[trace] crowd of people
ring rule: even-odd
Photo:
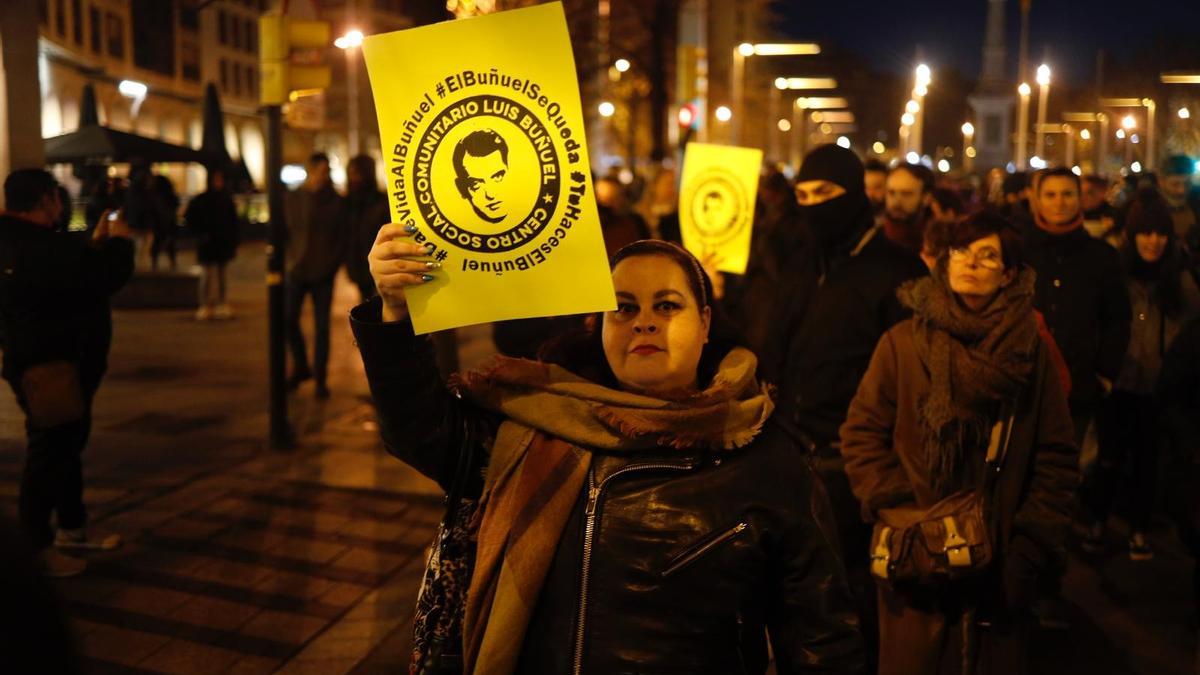
[[[403,291],[438,274],[408,230],[392,223],[381,230],[368,256],[378,295],[353,310],[351,319],[389,451],[435,480],[454,497],[422,589],[413,662],[421,673],[448,662],[465,664],[467,672],[763,672],[769,639],[778,672],[1025,673],[1031,629],[1061,627],[1060,587],[1070,538],[1092,555],[1112,546],[1110,513],[1121,504],[1123,547],[1132,561],[1151,560],[1153,513],[1169,514],[1193,556],[1200,555],[1197,455],[1200,412],[1200,290],[1197,283],[1200,202],[1191,194],[1192,161],[1173,156],[1158,177],[1146,173],[1117,183],[1055,167],[1027,175],[994,173],[974,183],[940,180],[924,165],[862,163],[852,151],[829,144],[810,151],[792,179],[771,167],[761,177],[748,270],[744,275],[723,275],[679,246],[679,215],[668,207],[636,211],[620,196],[621,182],[601,177],[596,188],[618,302],[614,312],[496,325],[497,346],[519,345],[481,371],[445,381],[434,365],[431,342],[413,335]],[[673,196],[656,182],[649,195],[669,204]]]
[[[595,190],[618,303],[611,313],[497,323],[493,337],[500,354],[486,369],[446,379],[445,340],[414,336],[404,291],[442,274],[407,227],[391,223],[371,158],[358,156],[348,164],[346,195],[333,188],[326,155],[311,155],[304,185],[287,195],[287,335],[293,358],[289,388],[314,380],[316,397],[326,398],[334,276],[344,266],[363,300],[350,316],[388,450],[440,484],[452,496],[417,608],[414,665],[419,673],[449,664],[469,672],[762,672],[773,657],[777,673],[1024,673],[1031,630],[1060,622],[1060,588],[1072,536],[1086,555],[1109,551],[1116,530],[1131,561],[1152,560],[1155,514],[1167,514],[1192,557],[1200,557],[1200,200],[1192,190],[1193,161],[1171,156],[1160,171],[1113,182],[1059,168],[951,182],[919,164],[863,162],[848,149],[828,144],[810,151],[792,176],[768,166],[760,178],[748,269],[728,275],[681,247],[674,178],[664,171],[639,210],[621,179],[600,176]],[[100,183],[88,207],[89,238],[57,236],[64,216],[59,186],[46,171],[22,169],[5,181],[6,212],[0,218],[0,320],[4,341],[4,374],[27,417],[28,456],[20,493],[21,529],[51,575],[77,574],[85,564],[58,550],[116,547],[120,538],[87,531],[80,458],[112,334],[108,298],[132,276],[137,232],[157,232],[147,246],[174,264],[175,215],[180,205],[169,181],[148,172]],[[226,171],[216,168],[182,213],[204,271],[199,319],[229,317],[225,269],[238,248],[238,221]],[[311,296],[315,331],[311,362],[299,316]]]

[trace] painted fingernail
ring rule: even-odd
[[[425,244],[424,245],[425,249],[430,252],[434,251],[437,247],[432,243],[427,243]]]
[[[432,270],[438,269],[442,267],[441,262],[431,262],[433,261],[425,263],[426,268]]]
[[[404,231],[411,234],[417,232],[417,227],[414,225],[405,225],[403,228]]]
[[[434,276],[429,274],[423,274],[421,279],[425,282],[429,282],[433,280],[434,280]]]

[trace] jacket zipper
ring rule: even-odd
[[[633,464],[614,471],[597,486],[593,468],[588,471],[588,496],[585,508],[585,518],[579,601],[574,649],[573,674],[578,675],[582,674],[584,641],[586,632],[586,620],[590,580],[590,567],[597,521],[598,504],[603,490],[610,481],[624,474],[644,470],[689,470],[695,468],[696,463],[651,463]]]
[[[746,522],[742,521],[690,551],[686,552],[670,563],[661,576],[666,578],[681,569],[687,566],[714,548],[735,537],[749,527]]]

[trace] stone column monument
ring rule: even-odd
[[[983,69],[976,90],[968,99],[974,113],[974,146],[976,150],[975,166],[982,172],[994,167],[1004,167],[1011,160],[1012,112],[1015,99],[1014,92],[1015,85],[1005,76],[1005,0],[987,0],[989,4],[983,50]]]

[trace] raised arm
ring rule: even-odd
[[[446,388],[437,369],[432,343],[427,336],[415,337],[408,315],[404,288],[426,283],[438,266],[428,261],[426,248],[412,241],[411,234],[395,223],[381,228],[369,256],[370,268],[380,296],[352,310],[351,323],[363,361],[387,450],[448,490],[457,471],[465,471],[471,478],[467,488],[468,494],[477,494],[481,487],[481,467],[499,418],[461,399]],[[470,464],[464,467],[459,462],[465,448]]]

